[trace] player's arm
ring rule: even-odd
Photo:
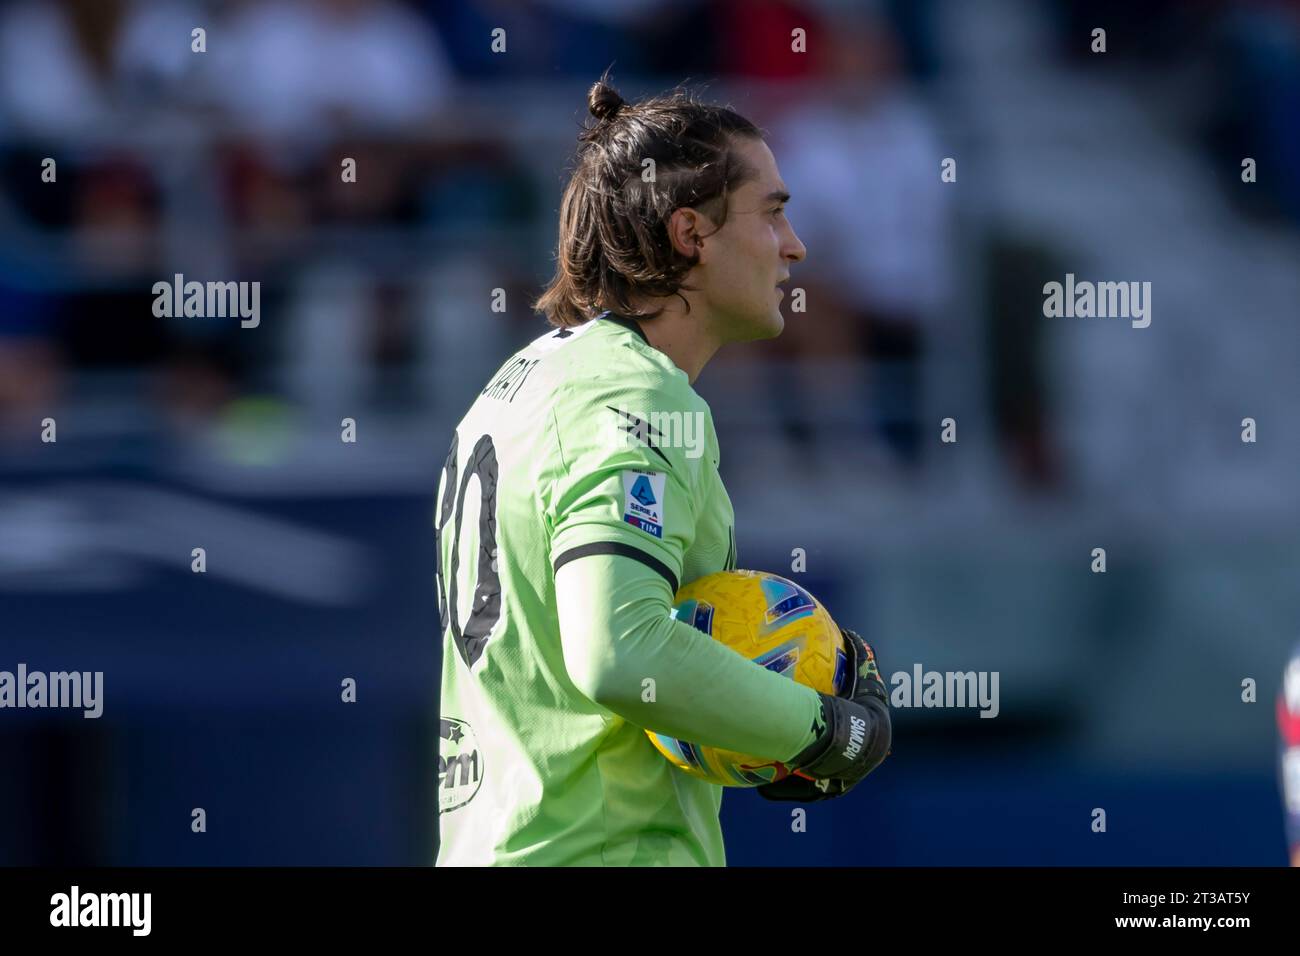
[[[555,574],[561,639],[572,680],[587,696],[635,724],[665,735],[791,763],[812,778],[838,780],[833,792],[819,791],[817,798],[842,794],[879,763],[889,748],[889,711],[870,698],[868,681],[859,682],[851,700],[829,697],[761,668],[688,625],[669,617],[685,554],[694,541],[699,496],[694,492],[700,461],[687,458],[682,449],[618,439],[618,430],[600,423],[605,408],[616,409],[617,397],[590,399],[578,410],[569,407],[562,419],[552,414],[557,463],[543,494],[543,505],[552,529],[551,558]],[[634,392],[633,402],[649,411],[665,399],[661,391]],[[802,792],[782,799],[805,799]]]
[[[670,615],[673,598],[682,577],[684,556],[694,543],[701,504],[696,491],[704,461],[662,441],[648,430],[627,431],[632,415],[647,421],[656,411],[694,412],[699,399],[672,384],[650,379],[613,381],[596,376],[556,393],[550,424],[555,465],[545,471],[539,497],[551,532],[550,562],[555,577],[560,633],[566,666],[578,691],[633,724],[674,737],[776,760],[786,760],[811,743],[819,702],[817,692],[758,666]]]
[[[693,627],[670,616],[673,592],[664,577],[644,560],[626,550],[620,554],[591,554],[563,563],[555,574],[563,652],[570,677],[584,695],[631,723],[665,735],[774,760],[787,761],[816,741],[822,704],[815,690],[756,665]]]

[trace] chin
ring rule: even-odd
[[[732,313],[732,319],[727,325],[731,331],[723,340],[736,342],[765,340],[779,336],[783,331],[785,322],[778,305],[771,305],[767,311],[755,309],[738,310]]]
[[[778,337],[784,329],[784,318],[779,309],[776,308],[760,322],[755,325],[755,339],[768,339]]]

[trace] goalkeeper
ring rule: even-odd
[[[787,763],[801,774],[757,789],[768,799],[806,802],[842,796],[883,760],[891,742],[887,699],[870,646],[846,630],[853,676],[842,698],[826,695],[755,665],[669,614],[678,585],[736,565],[734,512],[718,472],[720,454],[709,409],[691,386],[721,344],[774,337],[783,329],[780,285],[806,253],[784,213],[789,196],[759,129],[731,110],[702,103],[684,89],[628,105],[603,78],[588,94],[594,122],[581,133],[576,163],[562,200],[556,275],[535,306],[556,328],[508,359],[456,427],[437,496],[438,584],[443,646],[439,759],[439,865],[725,865],[719,814],[723,788],[675,769],[655,751],[642,729]],[[698,421],[697,443],[658,433],[650,422]]]

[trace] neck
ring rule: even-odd
[[[686,374],[692,386],[706,365],[724,342],[713,330],[703,308],[697,303],[692,303],[692,310],[689,314],[680,298],[672,296],[637,305],[650,311],[662,307],[663,311],[651,320],[636,320],[652,346],[665,354]]]

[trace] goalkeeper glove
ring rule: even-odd
[[[851,659],[850,680],[843,697],[821,694],[820,733],[815,741],[788,762],[797,769],[784,779],[757,787],[760,796],[775,801],[814,802],[844,795],[879,765],[890,752],[891,724],[887,695],[872,648],[855,632],[841,628]]]

